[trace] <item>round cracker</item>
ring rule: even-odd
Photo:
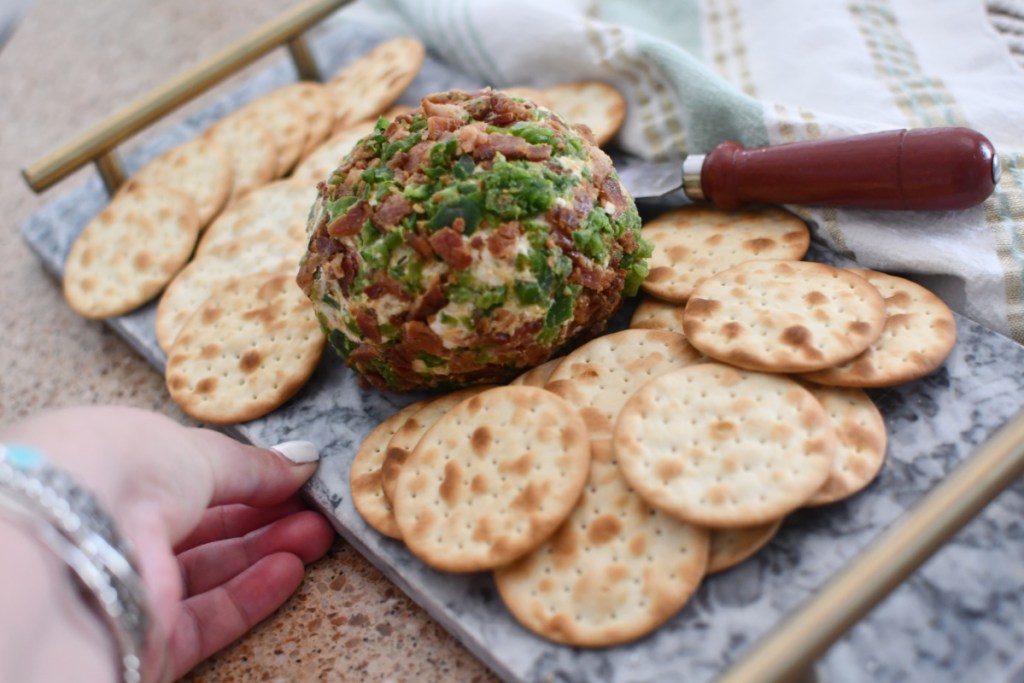
[[[294,167],[306,148],[306,143],[310,136],[311,124],[302,106],[296,102],[281,88],[266,93],[248,103],[234,114],[240,117],[252,117],[266,126],[273,133],[278,154],[275,166],[275,177],[283,177]]]
[[[395,518],[406,544],[415,555],[434,568],[456,572],[480,571],[504,565],[531,551],[547,539],[570,514],[588,477],[591,452],[583,419],[568,403],[541,388],[520,386],[495,387],[461,402],[437,421],[424,435],[400,472],[393,501]]]
[[[739,564],[755,554],[769,542],[775,536],[782,524],[782,520],[778,519],[761,525],[731,529],[717,529],[711,532],[711,541],[707,572],[709,574],[720,572]]]
[[[271,233],[266,232],[252,236],[249,240],[226,243],[212,247],[181,270],[166,289],[157,306],[155,328],[158,344],[167,352],[185,323],[197,308],[216,290],[235,278],[258,273],[281,272],[294,273],[301,255],[301,247],[292,241]]]
[[[544,387],[556,366],[561,362],[562,358],[554,358],[524,372],[510,382],[511,385],[524,386]]]
[[[400,37],[380,43],[369,52],[341,69],[326,84],[337,102],[335,117],[335,131],[352,124],[376,117],[395,101],[414,79],[422,66],[425,56],[425,49],[422,42],[412,37]]]
[[[81,316],[98,319],[122,314],[134,309],[156,296],[184,266],[193,250],[200,228],[199,215],[189,196],[170,188],[131,180],[86,226],[74,242],[65,263],[63,290],[70,307]]]
[[[860,355],[838,366],[803,375],[807,379],[821,384],[858,387],[888,387],[918,379],[933,372],[946,360],[956,343],[956,321],[948,306],[930,291],[916,283],[901,277],[869,270],[850,269],[877,289],[884,298],[887,317],[882,335]]]
[[[203,136],[220,144],[228,153],[233,169],[233,182],[227,206],[231,205],[255,189],[271,181],[276,176],[278,153],[274,135],[270,129],[251,116],[229,115],[207,130]]]
[[[660,329],[677,333],[683,335],[683,318],[684,306],[667,302],[651,297],[645,297],[636,308],[630,320],[629,327],[636,329]]]
[[[227,424],[248,421],[267,414],[291,398],[307,381],[319,361],[326,341],[309,300],[295,282],[292,273],[275,273],[240,278],[212,295],[188,321],[168,354],[165,381],[172,398],[187,415],[211,424]]]
[[[314,150],[298,164],[291,176],[293,180],[307,183],[311,186],[315,186],[318,182],[329,179],[332,174],[342,163],[344,159],[352,150],[359,140],[373,132],[375,121],[363,121],[339,130],[329,139]]]
[[[746,371],[719,363],[708,362],[679,369],[647,382],[624,405],[614,430],[614,445],[624,477],[647,502],[681,519],[715,528],[733,528],[762,524],[778,519],[804,504],[828,478],[837,447],[837,438],[822,404],[796,381],[784,376]]]
[[[544,387],[570,402],[583,416],[592,439],[610,439],[614,424],[622,407],[635,390],[652,378],[699,361],[700,356],[682,335],[660,330],[627,329],[594,339],[566,355],[552,372]]]
[[[333,95],[327,87],[320,83],[312,81],[302,81],[284,86],[278,89],[278,95],[287,99],[298,105],[306,117],[309,126],[307,140],[300,156],[305,156],[317,147],[329,137],[334,126],[334,116],[337,105]]]
[[[881,335],[885,322],[885,303],[878,291],[864,279],[850,272],[820,263],[796,261],[753,260],[732,267],[705,280],[697,286],[684,311],[684,332],[691,344],[708,356],[743,368],[774,372],[804,372],[837,365],[860,354]]]
[[[549,640],[581,647],[602,647],[623,643],[643,636],[657,628],[682,608],[700,585],[708,561],[708,530],[679,521],[650,507],[632,491],[621,475],[609,441],[592,441],[592,461],[587,487],[566,523],[540,548],[512,564],[495,570],[494,578],[502,600],[521,625]]]
[[[649,294],[674,303],[685,303],[697,285],[705,279],[725,269],[753,259],[801,260],[807,252],[810,242],[810,234],[806,223],[797,216],[778,208],[768,208],[726,212],[712,208],[692,206],[670,211],[645,224],[641,235],[655,246],[649,261],[649,273],[641,287]]]
[[[821,403],[828,413],[838,439],[838,447],[829,476],[822,487],[807,501],[806,505],[816,506],[844,499],[860,491],[876,478],[885,460],[887,437],[884,421],[874,402],[862,389],[815,386],[811,385],[807,388]]]
[[[621,127],[626,115],[626,100],[620,91],[612,85],[598,81],[581,81],[544,88],[542,91],[549,104],[548,108],[562,116],[565,120],[573,124],[584,124],[590,129],[598,145],[604,145],[612,139]]]
[[[394,519],[393,510],[390,502],[384,494],[381,481],[381,471],[389,441],[406,420],[422,407],[422,401],[407,405],[379,424],[364,440],[357,451],[351,464],[349,481],[352,501],[356,510],[369,525],[382,534],[394,538],[401,538],[400,531]]]
[[[132,178],[142,183],[170,187],[188,195],[195,204],[201,228],[206,226],[209,222],[226,204],[233,184],[234,169],[228,151],[214,139],[198,137],[175,146],[158,155],[145,164]]]
[[[206,230],[196,250],[196,257],[200,257],[216,245],[233,242],[250,242],[255,235],[266,233],[278,235],[305,247],[307,239],[306,229],[310,210],[317,195],[316,188],[303,182],[294,180],[280,180],[265,185],[254,191],[240,201],[230,206],[216,218]]]
[[[420,409],[411,415],[399,428],[387,444],[384,460],[381,469],[381,485],[387,499],[393,504],[395,500],[397,480],[403,466],[423,435],[445,414],[457,404],[483,391],[490,387],[471,387],[446,394],[431,400],[424,401],[419,404]]]

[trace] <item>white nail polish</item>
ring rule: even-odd
[[[290,461],[296,464],[304,464],[318,461],[320,456],[317,447],[313,444],[307,441],[295,440],[297,441],[288,441],[272,446],[271,449],[277,452]]]

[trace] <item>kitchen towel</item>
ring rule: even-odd
[[[911,277],[933,290],[956,310],[1024,344],[1024,2],[1012,0],[845,0],[785,0],[500,0],[364,0],[339,16],[375,22],[387,31],[416,34],[443,61],[494,87],[515,85],[544,86],[581,79],[599,79],[615,85],[628,99],[628,115],[615,143],[628,152],[653,161],[706,152],[725,139],[752,146],[836,137],[901,128],[964,126],[978,130],[993,142],[1003,166],[998,190],[982,206],[962,211],[904,212],[788,207],[810,222],[816,238],[860,265]]]

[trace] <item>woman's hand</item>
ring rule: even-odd
[[[322,516],[307,509],[295,494],[316,469],[316,450],[302,441],[283,445],[279,452],[247,446],[215,431],[183,427],[167,417],[136,409],[99,407],[69,409],[42,414],[0,431],[0,441],[37,447],[52,463],[72,473],[79,483],[93,491],[116,521],[120,532],[134,544],[155,620],[150,658],[144,663],[148,680],[173,680],[236,639],[274,611],[297,589],[304,575],[304,566],[326,554],[333,539],[333,530]],[[309,461],[296,463],[282,456],[283,451]]]

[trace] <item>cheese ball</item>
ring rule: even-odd
[[[565,345],[599,334],[626,297],[635,294],[646,273],[651,247],[640,238],[640,217],[607,157],[584,126],[571,126],[556,114],[523,99],[488,89],[474,92],[452,91],[426,96],[419,107],[390,121],[380,119],[372,133],[359,141],[330,177],[318,184],[319,193],[309,215],[309,244],[296,280],[309,297],[331,345],[362,378],[364,386],[406,390],[501,382],[548,359]]]

